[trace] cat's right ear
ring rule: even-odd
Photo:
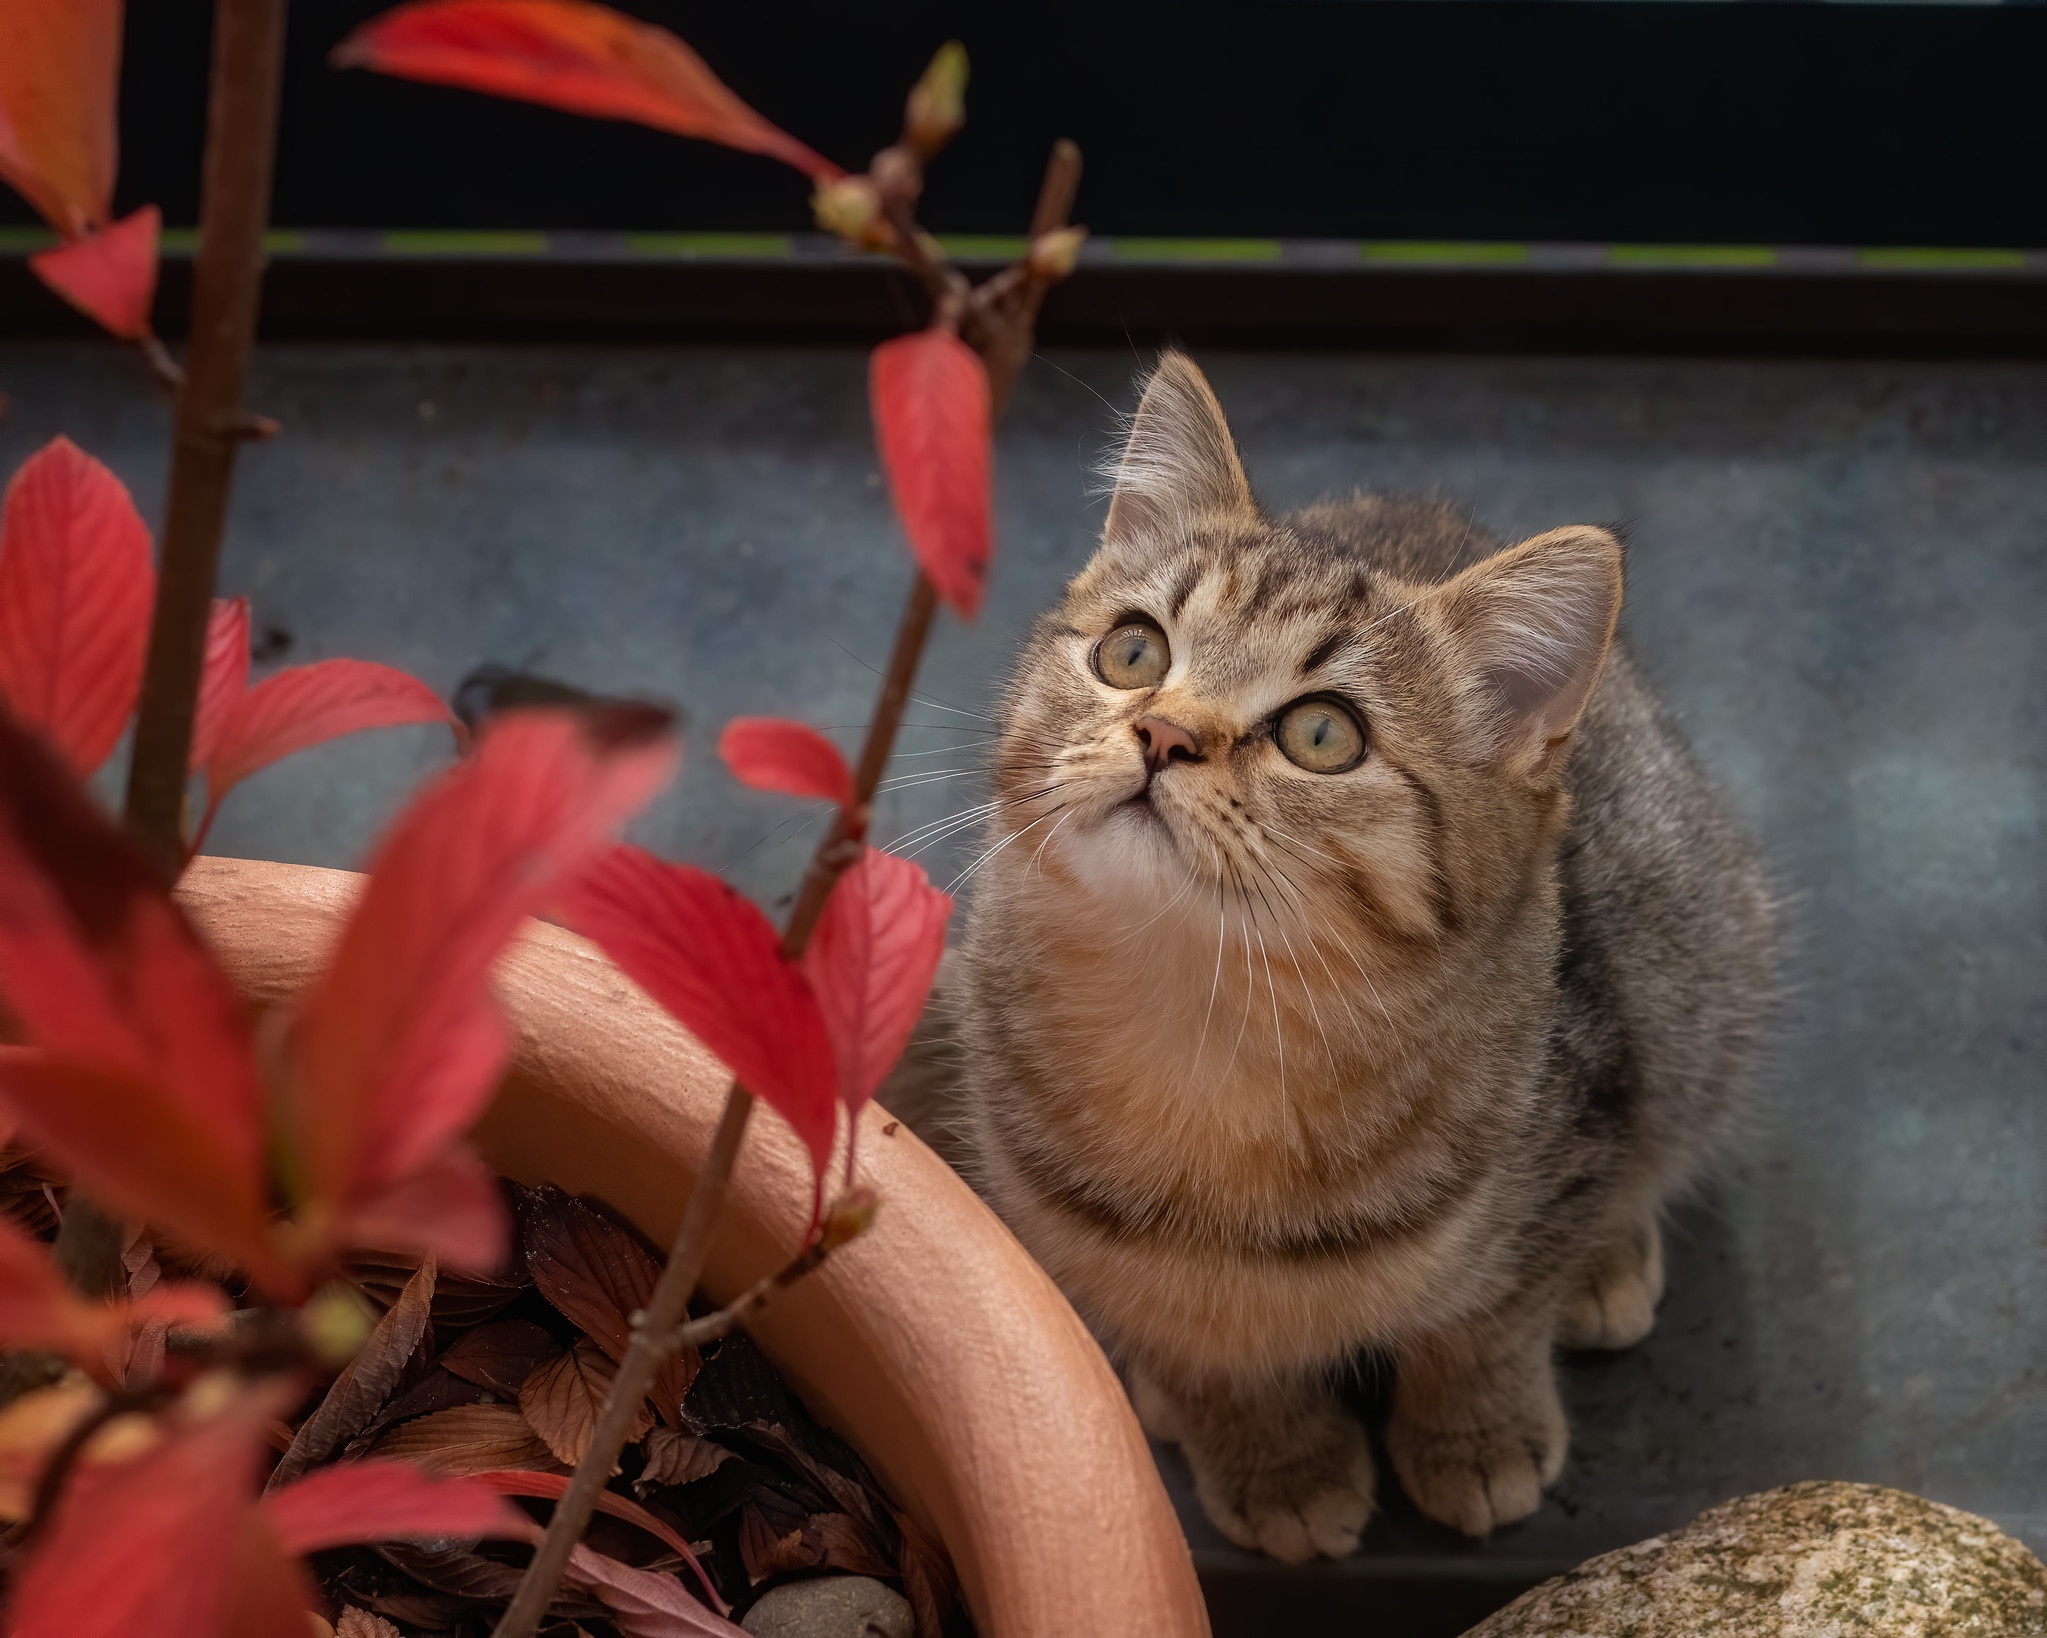
[[[1256,508],[1223,412],[1203,373],[1185,354],[1167,350],[1147,382],[1127,440],[1116,465],[1113,494],[1103,536],[1105,546],[1174,531],[1189,520],[1203,515],[1255,516]]]

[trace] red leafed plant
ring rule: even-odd
[[[29,265],[46,285],[119,338],[139,342],[150,338],[150,310],[156,283],[160,214],[148,205],[115,222],[110,215],[118,152],[116,113],[123,8],[120,0],[13,0],[0,10],[0,179],[15,189],[47,220],[63,242],[30,258]]]
[[[61,436],[29,458],[8,483],[0,509],[0,699],[19,723],[39,730],[80,775],[89,775],[110,756],[137,703],[156,581],[147,529],[122,483],[105,467]],[[229,788],[273,761],[342,734],[378,727],[441,722],[461,730],[442,700],[422,683],[388,666],[337,659],[287,669],[249,688],[249,604],[241,598],[215,605],[192,745],[191,765],[207,779],[207,806],[192,847],[197,846]]]
[[[178,813],[191,774],[206,781],[200,838],[232,785],[280,756],[359,727],[447,720],[439,699],[402,673],[347,660],[298,667],[249,686],[248,603],[211,598],[218,520],[182,512],[175,480],[161,577],[136,510],[111,474],[62,439],[29,460],[10,486],[0,527],[0,1011],[0,1121],[73,1184],[58,1250],[82,1222],[126,1223],[192,1276],[107,1296],[109,1285],[20,1233],[0,1230],[0,1347],[62,1355],[80,1374],[0,1411],[0,1513],[14,1491],[9,1628],[18,1634],[156,1632],[168,1638],[303,1630],[312,1593],[296,1556],[342,1543],[410,1536],[538,1536],[498,1638],[531,1638],[562,1583],[596,1598],[624,1631],[734,1632],[672,1578],[621,1565],[580,1543],[595,1508],[667,1539],[666,1524],[605,1488],[620,1451],[674,1395],[679,1353],[718,1338],[868,1225],[878,1202],[855,1184],[853,1122],[909,1040],[942,954],[950,902],[915,865],[866,844],[871,804],[937,603],[976,612],[990,560],[990,428],[1024,361],[1043,294],[1072,268],[1084,231],[1066,226],[1080,165],[1071,143],[1055,148],[1022,262],[971,285],[914,219],[925,168],[964,121],[965,52],[947,45],[909,94],[900,138],[851,176],[748,108],[674,35],[581,0],[421,0],[368,23],[337,50],[336,61],[709,139],[781,160],[810,178],[818,220],[856,244],[901,256],[931,296],[930,326],[877,349],[870,378],[879,449],[919,569],[857,765],[811,728],[770,718],[733,722],[720,749],[744,782],[834,807],[783,931],[717,879],[610,840],[674,766],[667,714],[643,706],[506,712],[390,826],[326,970],[280,1015],[252,1019],[169,893],[170,864],[190,855]],[[317,1467],[390,1389],[430,1323],[437,1270],[490,1272],[507,1246],[503,1197],[463,1136],[492,1096],[510,1049],[488,974],[526,917],[551,913],[591,939],[734,1071],[723,1117],[664,1267],[642,1266],[591,1312],[596,1328],[517,1397],[545,1452],[577,1458],[573,1478],[503,1468],[489,1481],[436,1480],[390,1460]],[[55,282],[112,324],[138,312],[127,224],[108,225],[117,0],[23,0],[0,10],[0,168],[71,240]],[[222,322],[203,344],[247,348],[281,13],[279,0],[220,0],[205,232],[233,242],[215,262]],[[790,1122],[814,1161],[813,1223],[789,1263],[719,1311],[688,1317],[719,1206],[756,1099]],[[222,486],[242,415],[239,360],[196,362],[180,402],[179,460]],[[410,1258],[417,1269],[372,1334],[338,1278],[349,1255]],[[118,743],[140,689],[144,699],[124,834],[81,787]],[[337,1366],[337,1378],[255,1497],[276,1420]],[[842,1110],[847,1190],[823,1205]],[[544,1536],[502,1496],[553,1501]]]
[[[20,1044],[0,1049],[0,1109],[83,1190],[248,1286],[242,1325],[220,1330],[221,1294],[202,1284],[163,1284],[134,1304],[92,1304],[63,1285],[46,1250],[12,1230],[0,1236],[0,1344],[56,1349],[119,1390],[55,1442],[15,1572],[10,1629],[19,1634],[129,1632],[147,1611],[152,1629],[178,1634],[294,1629],[311,1598],[290,1556],[343,1541],[529,1531],[489,1490],[375,1462],[322,1471],[253,1503],[265,1432],[347,1330],[348,1299],[317,1293],[352,1246],[410,1248],[452,1266],[488,1270],[501,1259],[507,1227],[499,1192],[461,1136],[494,1092],[509,1043],[488,986],[489,965],[526,916],[545,907],[671,773],[675,750],[664,712],[619,708],[582,714],[523,712],[492,725],[469,758],[428,786],[390,830],[328,968],[280,1027],[262,1038],[144,854],[100,813],[41,735],[0,713],[0,985]],[[183,1323],[182,1338],[153,1378],[121,1380],[122,1335],[148,1320]],[[90,1437],[130,1411],[156,1413],[122,1448],[94,1455]]]

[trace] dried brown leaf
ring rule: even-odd
[[[582,1460],[616,1374],[614,1363],[592,1341],[579,1341],[574,1349],[534,1371],[519,1392],[519,1407],[527,1422],[559,1460],[573,1468]],[[637,1408],[629,1439],[637,1439],[653,1427],[653,1415],[644,1402]]]
[[[494,1275],[442,1273],[437,1282],[433,1310],[435,1323],[450,1329],[462,1328],[491,1318],[524,1291],[529,1283],[521,1267]],[[391,1306],[419,1265],[419,1258],[413,1254],[363,1251],[354,1253],[344,1264],[344,1271],[360,1291],[380,1309]]]
[[[542,1295],[615,1362],[622,1361],[630,1336],[630,1316],[648,1302],[659,1276],[660,1263],[630,1232],[585,1202],[550,1186],[521,1191],[517,1207],[521,1242],[530,1276]],[[700,1363],[695,1349],[689,1349],[663,1367],[651,1396],[664,1421],[679,1426],[681,1402]]]
[[[432,1473],[457,1477],[502,1469],[559,1470],[552,1453],[514,1405],[478,1404],[457,1407],[401,1424],[376,1443],[371,1453],[379,1457],[411,1460]]]
[[[917,1638],[943,1638],[960,1603],[959,1587],[950,1561],[940,1544],[907,1514],[892,1509],[902,1542],[900,1564],[904,1590],[912,1606]]]
[[[398,1629],[383,1618],[351,1604],[342,1609],[335,1628],[336,1638],[404,1638]]]
[[[509,1399],[516,1397],[535,1367],[563,1352],[561,1345],[545,1329],[527,1320],[517,1318],[486,1323],[466,1333],[441,1355],[439,1365],[456,1376]]]
[[[390,1400],[370,1423],[343,1448],[342,1459],[356,1459],[365,1453],[387,1429],[397,1424],[459,1406],[473,1405],[483,1398],[486,1391],[436,1366],[421,1380]]]
[[[803,1527],[779,1534],[758,1507],[749,1502],[740,1508],[738,1535],[739,1550],[750,1582],[756,1585],[776,1575],[822,1568],[824,1551],[815,1543],[807,1539]]]
[[[408,1543],[386,1543],[373,1549],[388,1563],[431,1590],[482,1602],[505,1602],[515,1594],[524,1571],[461,1548],[431,1547]]]
[[[453,1627],[471,1607],[458,1599],[407,1586],[393,1586],[365,1596],[366,1601],[383,1615],[412,1626],[438,1632]]]
[[[154,1242],[146,1228],[138,1226],[131,1230],[131,1236],[121,1259],[129,1300],[138,1300],[156,1287],[161,1277],[161,1265],[156,1257]]]
[[[343,1369],[321,1403],[301,1427],[270,1478],[267,1489],[272,1491],[299,1477],[367,1426],[403,1381],[407,1367],[428,1333],[437,1272],[434,1258],[426,1258],[396,1301],[378,1322],[360,1353]]]
[[[826,1567],[851,1574],[878,1577],[894,1577],[898,1572],[898,1565],[866,1527],[849,1515],[841,1512],[810,1515],[804,1526],[805,1539],[821,1555]]]
[[[736,1458],[734,1452],[710,1440],[659,1425],[648,1433],[644,1444],[645,1460],[642,1473],[636,1485],[643,1495],[647,1490],[663,1486],[689,1484],[709,1475],[725,1462]]]

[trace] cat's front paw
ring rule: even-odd
[[[1233,1460],[1219,1461],[1193,1444],[1185,1446],[1199,1499],[1207,1516],[1231,1542],[1288,1563],[1302,1563],[1318,1557],[1346,1557],[1355,1550],[1372,1510],[1376,1477],[1364,1431],[1354,1420],[1337,1413],[1329,1417],[1327,1442],[1313,1449],[1275,1447],[1248,1459],[1239,1451]]]
[[[1388,1450],[1404,1490],[1424,1515],[1475,1538],[1530,1516],[1540,1507],[1543,1489],[1559,1476],[1569,1440],[1566,1423],[1552,1386],[1547,1395],[1538,1395],[1499,1414],[1432,1427],[1396,1412],[1386,1429]]]
[[[1559,1343],[1569,1349],[1617,1350],[1632,1347],[1647,1337],[1654,1328],[1656,1308],[1664,1292],[1665,1275],[1660,1229],[1650,1218],[1614,1242],[1588,1273],[1578,1292],[1568,1301],[1559,1317]]]

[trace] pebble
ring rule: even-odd
[[[770,1589],[746,1613],[739,1625],[755,1638],[913,1638],[914,1622],[911,1606],[898,1592],[878,1580],[862,1576],[834,1575],[789,1582]]]

